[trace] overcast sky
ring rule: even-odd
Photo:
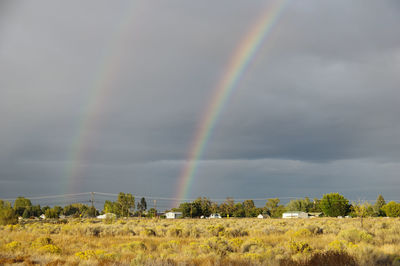
[[[0,11],[0,198],[98,191],[114,193],[123,192],[150,196],[175,197],[179,175],[184,164],[197,126],[235,50],[252,27],[269,6],[267,1],[111,1],[50,1],[1,1]],[[257,53],[222,112],[206,147],[188,196],[252,198],[277,197],[320,197],[327,192],[340,192],[350,199],[375,199],[380,192],[388,199],[398,199],[400,164],[400,6],[399,1],[336,0],[332,1],[289,1],[271,32]],[[86,135],[81,148],[85,150],[84,156],[74,157],[74,145],[83,128]],[[80,167],[79,176],[73,181],[68,170],[72,167]]]

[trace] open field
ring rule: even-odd
[[[400,265],[400,218],[369,218],[364,220],[362,230],[359,219],[318,218],[314,219],[253,219],[215,219],[211,220],[193,219],[168,220],[162,219],[135,219],[110,221],[91,219],[77,219],[54,221],[26,221],[19,224],[0,227],[0,264],[23,262],[28,265],[39,263],[45,265],[69,264],[84,265],[230,265],[315,265],[315,260],[327,265],[337,265],[341,263],[349,265]]]

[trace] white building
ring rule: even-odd
[[[308,214],[304,212],[298,211],[292,211],[290,212],[286,212],[282,214],[282,218],[308,218]]]
[[[211,214],[209,218],[212,219],[219,218],[217,219],[222,218],[220,214],[216,213],[212,214]]]
[[[100,215],[95,218],[102,219],[109,219],[116,218],[116,215],[113,213],[105,213],[107,214]]]
[[[182,217],[182,213],[180,212],[168,212],[165,214],[167,219],[175,219],[180,218]]]
[[[264,215],[260,214],[257,216],[257,218],[262,219],[264,219]]]

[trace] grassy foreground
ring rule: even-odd
[[[136,219],[109,221],[90,219],[75,219],[55,221],[22,221],[18,225],[0,226],[0,264],[23,263],[27,265],[35,264],[50,265],[66,264],[73,265],[241,265],[317,265],[374,265],[400,265],[400,218],[365,218],[361,229],[360,219],[317,218],[313,219],[262,219],[216,219],[212,220],[188,219],[175,220],[153,219]]]

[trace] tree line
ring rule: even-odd
[[[400,203],[392,201],[386,204],[382,195],[379,195],[376,201],[373,205],[367,202],[349,203],[348,199],[338,193],[325,194],[321,199],[316,198],[312,200],[307,197],[300,199],[291,200],[288,204],[284,205],[280,204],[280,198],[275,198],[267,199],[264,207],[256,207],[253,200],[246,200],[242,202],[235,202],[233,198],[227,198],[224,203],[219,204],[204,197],[200,197],[191,202],[181,203],[178,208],[173,208],[172,211],[182,212],[183,217],[197,218],[202,216],[207,217],[213,213],[218,213],[223,217],[255,217],[260,214],[274,218],[280,218],[284,212],[291,211],[300,211],[308,213],[314,213],[329,217],[347,216],[356,217],[377,217],[381,216],[400,217]]]
[[[324,216],[331,217],[343,216],[362,217],[377,217],[381,216],[396,217],[400,217],[400,203],[392,201],[387,204],[382,195],[379,195],[375,203],[371,204],[367,202],[350,203],[346,198],[338,193],[325,194],[321,199],[316,198],[312,200],[307,198],[291,200],[287,205],[280,204],[280,198],[275,198],[267,199],[264,207],[256,207],[253,200],[246,200],[242,202],[235,202],[233,198],[228,198],[223,202],[219,204],[205,197],[200,197],[191,202],[181,203],[178,208],[174,208],[170,211],[177,211],[182,212],[182,216],[190,218],[208,217],[213,213],[218,213],[223,217],[255,217],[260,214],[274,218],[280,218],[285,211],[302,211],[308,213],[320,213]],[[33,205],[29,199],[23,197],[19,197],[15,200],[13,205],[9,202],[0,200],[0,224],[11,224],[16,223],[18,217],[29,218],[41,216],[43,214],[48,218],[59,218],[60,216],[77,217],[94,217],[101,214],[94,206],[90,206],[80,203],[71,204],[63,207],[59,206],[50,207],[48,206]],[[147,202],[143,196],[136,205],[135,198],[132,194],[120,192],[116,201],[105,201],[103,209],[101,213],[112,213],[119,217],[152,217],[156,216],[157,212],[154,208],[147,210]]]

